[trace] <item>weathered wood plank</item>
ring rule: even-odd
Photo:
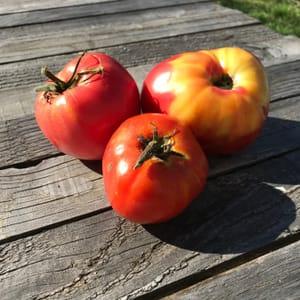
[[[43,162],[36,167],[32,167],[16,170],[12,169],[6,172],[0,174],[0,180],[1,184],[0,191],[0,201],[1,205],[0,212],[0,236],[1,238],[24,232],[27,229],[39,228],[42,224],[44,225],[64,220],[66,215],[75,216],[98,210],[107,206],[102,185],[101,176],[95,172],[93,172],[79,161],[66,156],[55,158]],[[102,168],[99,161],[99,169]]]
[[[95,49],[95,51],[104,51],[114,57],[127,67],[157,63],[159,61],[169,56],[180,52],[201,49],[226,46],[237,46],[244,47],[253,52],[267,64],[270,59],[273,64],[275,58],[277,59],[293,56],[289,49],[299,49],[298,53],[300,53],[300,44],[299,39],[294,39],[283,37],[264,26],[260,25],[253,25],[226,29],[222,29],[209,32],[201,32],[197,33],[180,35],[175,37],[167,37],[160,39],[104,48]],[[19,87],[37,83],[45,79],[40,76],[41,66],[47,65],[55,72],[62,68],[63,65],[75,55],[73,54],[62,55],[43,58],[38,58],[15,63],[0,65],[0,88],[3,89]],[[1,97],[2,102],[6,97]]]
[[[37,160],[60,153],[44,138],[36,123],[33,114],[34,101],[35,95],[33,87],[24,89],[20,87],[17,89],[11,89],[0,92],[0,97],[2,98],[0,110],[0,114],[2,121],[0,117],[0,149],[1,153],[0,160],[0,168],[32,160]],[[272,101],[277,100],[291,96],[295,94],[300,94],[300,79],[299,75],[300,69],[300,60],[290,63],[271,66],[267,68],[268,75],[270,79],[271,90],[272,94]],[[139,84],[140,85],[150,65],[135,67],[129,69]],[[21,99],[19,95],[23,95]]]
[[[205,192],[179,217],[168,223],[141,227],[128,222],[115,216],[113,212],[109,211],[24,238],[1,245],[0,286],[2,293],[2,300],[20,299],[117,299],[122,296],[126,299],[131,299],[162,287],[192,274],[209,271],[209,269],[243,253],[272,244],[274,240],[292,236],[299,233],[300,223],[300,151],[272,159],[258,165],[224,176],[209,181]]]
[[[147,40],[157,39],[162,37],[175,36],[186,33],[190,33],[210,30],[249,24],[257,24],[258,21],[237,11],[222,7],[214,3],[198,3],[178,6],[144,10],[143,13],[137,12],[128,12],[117,14],[107,15],[53,22],[48,23],[1,29],[0,34],[0,38],[1,42],[0,47],[1,54],[0,63],[4,63],[57,54],[72,53],[86,49],[91,49]]]
[[[0,227],[0,240],[24,233],[49,225],[93,212],[98,209],[105,209],[109,207],[104,198],[102,178],[90,171],[79,161],[65,156],[61,156],[45,160],[34,167],[18,169],[12,168],[0,170],[0,219],[2,223]],[[211,161],[210,177],[222,173],[227,173],[241,167],[295,150],[300,148],[300,96],[286,100],[277,102],[271,106],[272,110],[262,134],[258,139],[248,150],[234,156]],[[15,136],[21,135],[22,130],[22,122],[10,127],[16,130]],[[26,147],[22,149],[22,143],[18,141],[15,145],[20,153],[26,156]],[[100,163],[96,162],[94,166],[100,171]],[[7,141],[8,147],[12,148],[11,141]]]
[[[184,4],[202,2],[208,2],[208,0],[153,0],[142,1],[138,0],[124,0],[120,1],[101,2],[93,4],[62,7],[57,7],[50,9],[36,10],[28,12],[22,12],[13,14],[1,15],[0,22],[0,28],[42,23],[71,19],[94,16],[100,16],[108,14],[130,11],[137,11],[145,9],[179,5]]]
[[[66,7],[70,6],[87,4],[96,3],[117,1],[119,0],[66,0],[62,1],[58,0],[45,0],[38,2],[40,1],[32,0],[14,0],[12,1],[0,0],[0,14],[14,13],[18,12],[22,12],[35,10],[48,9],[60,7]]]
[[[166,300],[173,300],[178,299],[182,300],[199,299],[241,299],[245,300],[256,299],[300,299],[300,241],[258,258],[253,261],[249,262],[216,277],[210,279],[174,294],[164,298]]]
[[[283,37],[261,25],[250,26],[218,30],[207,33],[185,34],[180,36],[129,44],[125,45],[94,49],[97,51],[103,51],[117,58],[123,64],[128,67],[134,65],[143,65],[156,62],[178,52],[193,50],[201,48],[208,48],[226,46],[237,46],[244,47],[253,52],[264,61],[265,64],[274,63],[274,57],[277,60],[300,53],[300,40],[287,37]],[[43,58],[20,62],[0,65],[0,89],[15,88],[21,86],[27,86],[32,83],[36,83],[42,80],[40,73],[41,66],[48,65],[53,71],[58,71],[74,54],[55,56],[49,58]],[[0,100],[5,100],[5,95]]]

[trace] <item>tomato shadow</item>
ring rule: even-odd
[[[217,158],[214,168],[221,165],[220,175],[227,172],[225,166],[236,164],[237,170],[219,177],[217,172],[213,172],[203,193],[179,216],[168,222],[164,223],[144,226],[147,231],[161,240],[178,247],[198,252],[226,254],[247,252],[265,245],[275,240],[278,236],[288,234],[291,225],[296,217],[296,206],[290,197],[294,193],[288,190],[300,183],[300,150],[276,158],[270,159],[250,167],[240,168],[247,160],[251,162],[257,156],[270,155],[270,151],[277,152],[282,148],[283,153],[287,149],[299,148],[300,122],[273,118],[269,118],[261,136],[254,145],[244,152],[238,155],[230,157]]]
[[[102,160],[80,160],[83,165],[84,165],[92,171],[97,173],[98,174],[103,175],[102,172]]]

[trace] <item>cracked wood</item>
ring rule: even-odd
[[[71,19],[41,24],[4,28],[0,32],[0,40],[4,42],[0,44],[1,57],[0,63],[5,63],[53,55],[70,53],[97,48],[155,39],[164,37],[209,30],[219,29],[249,24],[258,24],[258,21],[237,11],[222,7],[214,3],[203,3],[199,3],[170,7],[164,7],[156,9],[148,9],[141,12],[126,12],[117,14]],[[58,43],[57,40],[63,40],[63,43]]]
[[[61,7],[57,6],[50,9],[45,9],[45,6],[39,10],[34,9],[33,11],[20,12],[12,14],[2,15],[0,19],[0,28],[33,24],[58,21],[69,19],[81,18],[86,17],[108,15],[106,14],[120,13],[130,11],[138,11],[153,8],[158,8],[168,6],[173,6],[190,3],[204,2],[205,0],[149,0],[145,1],[135,0],[124,0],[120,1],[99,1],[95,3],[84,4],[68,6]],[[66,2],[64,1],[64,6]],[[45,0],[43,2],[44,5]],[[23,5],[24,1],[22,1]]]
[[[0,14],[10,14],[18,12],[28,12],[36,10],[56,8],[59,7],[66,7],[76,5],[88,4],[92,3],[107,2],[116,1],[114,0],[64,0],[63,2],[59,0],[44,0],[40,2],[35,0],[17,0],[9,1],[1,0],[0,3]]]
[[[182,300],[201,299],[207,299],[211,300],[222,299],[241,299],[245,300],[256,299],[300,299],[300,241],[297,242],[258,258],[252,261],[237,267],[215,278],[211,278],[205,281],[162,299],[167,300],[173,300],[178,299]]]
[[[113,56],[125,66],[130,67],[138,65],[152,64],[178,52],[216,47],[237,45],[249,49],[265,61],[269,59],[291,56],[287,49],[292,48],[292,44],[295,39],[289,40],[261,25],[252,25],[227,29],[223,29],[207,32],[200,32],[192,34],[185,34],[174,37],[169,37],[165,36],[159,39],[109,47],[95,49],[95,51],[104,51],[108,54]],[[47,57],[0,65],[0,88],[5,89],[22,87],[33,84],[39,84],[43,79],[40,74],[41,67],[47,65],[55,72],[62,68],[64,64],[74,56],[74,53],[70,54]],[[1,97],[1,101],[5,101],[5,97]],[[278,45],[276,47],[276,40]]]
[[[0,237],[0,281],[1,299],[114,299],[119,297],[130,299],[147,294],[199,272],[205,274],[213,267],[262,247],[271,248],[275,239],[288,241],[299,236],[300,178],[299,121],[300,108],[299,81],[299,40],[291,37],[283,38],[260,25],[257,21],[238,12],[220,7],[215,4],[186,4],[175,7],[148,9],[155,1],[123,0],[118,13],[113,11],[115,2],[104,3],[108,13],[99,17],[96,10],[104,0],[66,0],[63,5],[88,4],[79,8],[66,8],[67,21],[60,21],[61,4],[55,0],[42,3],[53,10],[30,9],[33,0],[16,1],[0,6],[0,12],[19,3],[18,13],[11,18],[3,17],[0,22],[12,27],[0,31],[2,55],[0,61],[0,117],[4,124],[0,129],[0,149],[4,156],[15,147],[15,158],[4,159],[6,165],[22,162],[18,167],[0,170]],[[37,69],[48,60],[57,69],[70,57],[84,48],[103,49],[133,68],[137,78],[142,78],[151,64],[175,52],[227,45],[238,45],[253,51],[270,67],[268,72],[272,82],[272,100],[283,100],[272,104],[272,112],[260,139],[246,151],[235,157],[211,161],[212,169],[206,190],[181,216],[168,223],[152,226],[138,226],[116,217],[107,204],[104,195],[101,176],[89,168],[100,170],[100,164],[83,162],[64,156],[47,159],[35,166],[26,167],[39,161],[34,160],[57,154],[37,133],[32,114],[33,95],[28,91],[28,84],[40,81]],[[126,12],[126,4],[141,3],[141,12]],[[249,275],[245,268],[237,267],[236,278]],[[46,19],[40,25],[17,26],[25,23],[38,22],[41,17]],[[252,267],[252,272],[267,274],[269,270]],[[83,28],[77,34],[73,27],[75,23]],[[164,0],[158,4],[181,2]],[[63,43],[57,44],[63,35],[67,35]],[[235,277],[224,278],[225,285]],[[283,262],[278,266],[284,269],[289,267]],[[294,288],[292,277],[287,282]],[[54,34],[55,29],[61,30],[58,35]],[[227,28],[241,24],[239,28]],[[217,176],[230,171],[229,175]],[[277,262],[283,257],[278,255]],[[275,287],[272,283],[267,288]],[[268,265],[275,269],[276,265]]]
[[[99,161],[88,165],[67,156],[61,156],[45,160],[36,166],[22,169],[12,168],[0,170],[0,203],[1,201],[0,216],[2,223],[0,230],[0,239],[4,239],[89,213],[109,207],[105,199],[102,179],[98,174],[88,169],[88,166],[99,172],[101,168]],[[270,116],[261,135],[256,142],[245,151],[237,155],[224,158],[211,158],[210,163],[210,176],[231,172],[236,169],[259,162],[300,148],[300,128],[299,124],[300,116],[300,95],[286,100],[272,103]]]
[[[241,254],[272,244],[274,240],[283,239],[299,233],[300,227],[300,150],[233,173],[210,180],[205,191],[182,215],[168,223],[144,226],[133,224],[115,216],[112,210],[97,215],[7,243],[0,245],[0,286],[2,293],[2,300],[19,299],[108,299],[122,297],[130,299],[143,295],[195,273],[204,272],[215,266]]]

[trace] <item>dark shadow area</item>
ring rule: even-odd
[[[102,160],[80,160],[83,165],[84,165],[91,170],[101,175],[102,175]]]
[[[300,149],[300,122],[296,121],[286,120],[273,117],[269,117],[267,120],[261,133],[257,140],[242,152],[228,156],[219,156],[209,157],[210,167],[210,177],[218,176],[225,173],[231,172],[236,169],[257,163],[263,160],[268,160],[269,158],[284,154],[285,153]],[[282,184],[286,183],[289,184],[290,179],[289,177],[285,178],[274,178],[274,183],[277,182]],[[300,173],[300,164],[298,164],[298,170]],[[300,118],[300,111],[299,113],[299,120]]]
[[[300,151],[295,151],[300,145],[300,122],[273,118],[269,118],[261,136],[254,145],[244,152],[235,156],[219,158],[220,162],[228,160],[229,164],[239,163],[246,165],[248,161],[252,162],[263,156],[273,157],[250,167],[239,169],[226,175],[216,177],[209,180],[205,190],[181,215],[166,223],[143,226],[147,231],[163,241],[181,248],[208,253],[217,253],[226,254],[247,252],[268,244],[273,241],[281,234],[288,231],[289,225],[296,219],[296,207],[289,194],[285,192],[293,185],[300,184]],[[280,155],[289,152],[294,151],[288,154]]]

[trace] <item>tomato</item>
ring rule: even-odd
[[[177,55],[159,63],[149,73],[144,81],[142,93],[142,108],[144,112],[158,112],[168,114],[190,127],[207,153],[228,154],[241,150],[254,141],[260,132],[268,113],[269,101],[269,91],[267,79],[262,65],[257,58],[248,51],[238,48],[221,48],[207,51],[188,52]]]
[[[180,124],[175,120],[164,114],[144,114],[127,119],[112,136],[105,151],[102,165],[105,190],[108,198],[114,210],[120,215],[134,222],[143,224],[163,222],[177,215],[185,209],[189,204],[203,189],[206,181],[208,170],[207,160],[199,144],[189,128]]]
[[[45,75],[50,78],[46,85],[38,89],[40,91],[37,96],[35,106],[35,114],[38,125],[46,137],[62,152],[83,159],[101,159],[106,145],[110,137],[115,130],[123,121],[129,117],[140,113],[140,103],[138,90],[135,81],[127,71],[115,60],[111,57],[103,53],[94,53],[85,53],[81,56],[73,59],[55,76],[46,68],[43,69]]]

